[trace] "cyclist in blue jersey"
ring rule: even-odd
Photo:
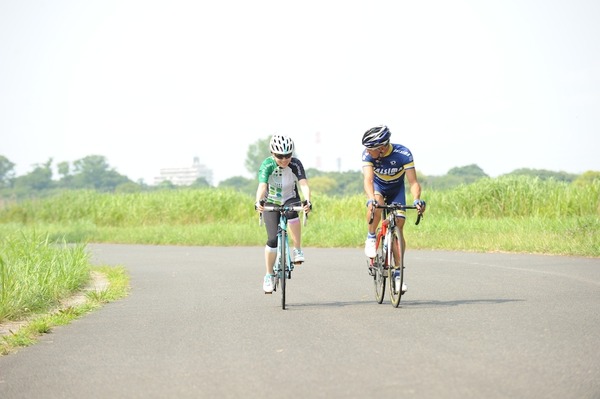
[[[426,205],[421,199],[421,187],[418,181],[412,154],[409,149],[399,144],[390,143],[391,132],[387,126],[381,125],[372,128],[365,132],[362,139],[362,144],[366,147],[362,156],[364,181],[363,182],[364,190],[367,196],[367,222],[370,218],[371,210],[374,204],[390,204],[395,203],[406,204],[405,187],[405,177],[408,182],[413,199],[419,213],[424,213]],[[373,259],[376,255],[376,229],[381,219],[382,210],[375,208],[373,223],[368,225],[368,232],[365,244],[365,255]],[[402,232],[405,222],[404,211],[396,222]],[[402,233],[403,247],[405,248],[404,236]]]
[[[298,189],[299,186],[305,201],[304,206],[305,212],[310,212],[312,205],[310,201],[310,190],[304,168],[300,160],[292,156],[294,149],[294,144],[291,138],[281,135],[273,135],[270,142],[270,150],[272,155],[263,161],[258,172],[258,185],[256,196],[255,209],[262,213],[264,209],[264,203],[278,205],[298,205],[301,201]],[[273,269],[277,254],[277,236],[279,220],[279,214],[275,212],[264,212],[263,217],[267,233],[267,240],[265,248],[265,255],[266,273],[263,283],[263,291],[272,293],[274,286],[274,276]],[[298,212],[289,212],[287,216],[289,229],[294,249],[292,255],[293,262],[304,262],[304,256],[301,246],[301,227]]]

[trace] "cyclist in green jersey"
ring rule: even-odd
[[[281,135],[275,135],[271,138],[270,145],[271,155],[262,162],[258,174],[258,184],[255,207],[257,211],[262,212],[264,208],[264,203],[276,205],[298,205],[301,201],[298,189],[299,187],[305,201],[304,208],[306,213],[310,212],[312,205],[310,201],[310,190],[304,168],[300,160],[292,156],[294,149],[294,144],[291,138]],[[274,212],[264,212],[263,217],[268,237],[265,248],[265,255],[266,273],[263,283],[264,292],[273,292],[274,275],[273,269],[277,254],[277,232],[279,220],[279,215]],[[304,262],[304,256],[301,246],[301,226],[298,212],[289,212],[287,216],[289,229],[293,245],[292,259],[294,263]]]

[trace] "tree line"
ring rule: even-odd
[[[54,176],[53,160],[50,159],[44,163],[35,165],[32,171],[18,177],[14,170],[15,164],[0,154],[0,197],[16,199],[50,195],[60,190],[88,189],[104,192],[130,192],[213,187],[203,178],[199,178],[190,186],[181,187],[167,181],[153,187],[141,181],[135,182],[126,176],[119,173],[108,164],[106,157],[99,155],[89,155],[72,163],[60,162],[55,165],[59,176]],[[328,172],[309,167],[306,171],[313,191],[332,196],[343,196],[363,193],[362,171]],[[470,183],[489,177],[479,166],[474,164],[452,168],[443,176],[429,176],[418,173],[418,177],[424,189],[443,190]],[[521,168],[515,170],[507,175],[523,175],[534,176],[542,180],[553,179],[566,182],[600,180],[600,172],[590,171],[581,175],[546,170]],[[256,174],[263,160],[270,155],[269,146],[270,136],[259,140],[249,146],[244,166],[252,175]],[[256,178],[248,178],[241,176],[234,176],[219,183],[217,188],[229,188],[254,196],[257,185]]]

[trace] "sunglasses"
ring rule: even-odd
[[[287,159],[291,158],[292,154],[290,153],[288,154],[274,154],[274,155],[276,158],[281,160],[282,159]]]

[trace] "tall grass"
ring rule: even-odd
[[[428,192],[426,196],[428,200],[432,205],[432,212],[452,215],[454,217],[476,217],[492,218],[515,217],[559,218],[585,216],[600,216],[600,181],[596,180],[591,184],[582,187],[569,183],[552,180],[546,180],[525,176],[507,176],[496,179],[482,179],[470,185],[464,185],[449,191]]]
[[[88,257],[83,245],[67,246],[63,243],[50,241],[48,235],[34,233],[28,234],[22,233],[4,235],[0,240],[0,321],[7,319],[17,319],[28,314],[47,310],[48,306],[56,305],[59,300],[84,285],[89,280],[89,268]]]
[[[416,228],[414,212],[408,212],[405,232],[410,247],[489,251],[511,251],[600,256],[600,180],[584,186],[527,177],[504,177],[496,179],[483,179],[471,184],[444,191],[430,191],[425,187],[422,197],[427,201],[428,207],[424,221]],[[56,239],[64,237],[71,242],[103,242],[226,246],[237,245],[265,245],[264,227],[259,227],[253,197],[236,191],[206,188],[143,193],[111,194],[88,191],[66,192],[52,198],[26,201],[0,209],[0,232],[24,229],[43,229]],[[336,247],[359,247],[363,245],[366,228],[365,197],[360,195],[339,198],[329,197],[314,191],[312,198],[314,209],[303,232],[303,246]]]
[[[253,207],[248,205],[249,197],[232,190],[202,189],[182,189],[175,191],[170,190],[154,192],[121,194],[101,193],[93,191],[65,191],[53,197],[41,199],[27,200],[9,207],[0,212],[0,223],[17,222],[25,224],[38,223],[91,223],[97,226],[125,227],[129,226],[176,225],[183,225],[207,223],[234,218],[248,218],[254,214]]]

